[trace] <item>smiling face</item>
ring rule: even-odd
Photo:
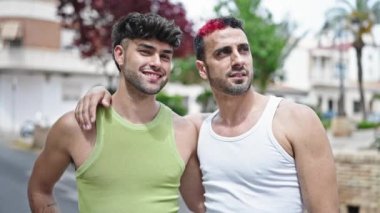
[[[119,64],[121,70],[121,74],[124,78],[128,86],[130,85],[139,91],[145,94],[152,95],[157,94],[166,84],[169,78],[172,64],[173,49],[169,44],[153,39],[128,39],[121,45],[117,45],[114,50],[115,61]]]
[[[253,74],[253,63],[248,41],[246,35],[241,29],[228,27],[223,29],[214,31],[214,32],[204,37],[204,53],[205,55],[204,60],[197,60],[197,67],[202,78],[208,79],[213,90],[218,91],[230,95],[239,95],[248,91],[251,85]]]

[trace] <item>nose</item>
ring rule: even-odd
[[[231,59],[232,67],[235,68],[240,68],[244,66],[244,62],[243,57],[239,52],[239,51],[235,49],[235,51],[234,49],[231,55]]]
[[[161,60],[159,55],[157,54],[153,54],[151,57],[149,65],[150,65],[153,70],[155,70],[159,69],[159,68],[161,65]]]

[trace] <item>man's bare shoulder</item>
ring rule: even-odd
[[[52,129],[59,129],[61,133],[59,134],[63,134],[72,133],[70,134],[77,133],[82,132],[82,131],[77,121],[76,122],[74,111],[69,111],[71,112],[68,112],[59,118],[55,124],[53,125]]]
[[[196,128],[199,132],[200,126],[201,128],[202,122],[212,113],[196,113],[194,114],[193,114],[185,116],[186,119],[193,123],[193,126],[194,124]]]
[[[290,141],[300,141],[299,139],[303,139],[301,141],[305,141],[305,139],[312,137],[317,134],[320,138],[322,134],[325,135],[326,133],[320,120],[313,109],[306,105],[297,103],[287,100],[283,100],[280,104],[277,111],[274,120],[275,126],[283,132]],[[273,130],[276,131],[276,129]]]
[[[65,114],[58,119],[51,128],[48,134],[47,143],[50,143],[50,145],[61,146],[70,146],[70,142],[74,142],[79,140],[85,136],[85,133],[80,127],[78,123],[75,118],[74,112],[72,111]],[[91,133],[86,133],[86,134],[90,134]]]
[[[297,103],[289,100],[283,99],[280,103],[277,110],[276,115],[277,113],[278,117],[283,118],[291,122],[298,122],[302,121],[304,122],[308,121],[315,120],[316,116],[316,114],[313,109],[306,105]]]
[[[173,113],[173,121],[175,130],[177,133],[177,131],[184,134],[194,134],[195,130],[195,126],[194,125],[190,120],[185,117],[183,117],[177,114]]]

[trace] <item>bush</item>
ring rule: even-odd
[[[175,112],[177,113],[177,114],[182,116],[187,114],[188,110],[186,105],[184,101],[184,97],[179,95],[177,95],[171,96],[163,92],[160,92],[156,97],[157,100],[169,107]]]
[[[325,129],[329,129],[331,126],[331,119],[321,119],[322,125],[323,125]]]
[[[314,107],[309,105],[309,107],[313,109],[319,118],[321,122],[325,129],[329,129],[331,126],[331,117],[326,117],[321,111],[316,108],[318,107]]]
[[[360,121],[362,122],[357,123],[357,128],[360,129],[368,129],[375,128],[380,126],[380,123],[374,122],[364,121]]]

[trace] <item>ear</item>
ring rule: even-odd
[[[124,64],[125,52],[122,46],[120,45],[116,45],[113,51],[114,56],[115,60],[119,66],[125,65]]]
[[[205,80],[207,80],[208,79],[207,74],[207,69],[205,64],[204,61],[198,60],[196,60],[196,66],[198,70],[198,72],[201,78]]]

